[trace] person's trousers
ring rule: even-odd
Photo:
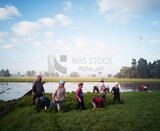
[[[85,109],[84,98],[83,100],[82,98],[80,103],[78,99],[77,100],[77,104],[76,109],[80,109],[80,107],[84,110]]]
[[[57,105],[57,109],[59,112],[62,106],[63,102],[63,101],[56,101]]]
[[[91,100],[91,102],[94,108],[95,106],[96,108],[96,103]]]
[[[43,96],[43,94],[38,94],[40,95],[34,94],[32,98],[32,104],[36,104],[39,99],[39,98]]]
[[[115,100],[120,101],[120,95],[114,95],[113,100],[114,100],[117,101]]]

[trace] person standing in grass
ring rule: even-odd
[[[98,107],[104,107],[105,100],[106,99],[102,98],[101,94],[99,97],[94,97],[91,101],[91,102],[93,106],[93,110],[94,110]]]
[[[105,87],[104,83],[104,79],[102,78],[101,78],[97,86],[96,84],[93,88],[93,94],[96,90],[99,94],[100,90],[103,90],[101,89]]]
[[[107,93],[105,92],[109,92],[109,86],[107,85],[105,85],[104,80],[105,79],[101,78],[98,86],[99,88],[99,92],[103,91],[103,92]]]
[[[104,84],[104,79],[100,79],[99,88],[99,93],[100,97],[102,97],[105,101],[106,97],[106,92],[109,92],[109,87]]]
[[[84,98],[82,89],[83,87],[83,83],[81,82],[79,83],[78,84],[78,89],[76,91],[76,96],[77,104],[76,109],[80,109],[80,107],[84,110],[85,109]]]
[[[113,100],[115,101],[117,101],[115,100],[120,101],[120,90],[119,86],[118,88],[119,84],[120,83],[116,82],[114,87],[112,88],[111,92],[113,96]]]
[[[44,96],[45,93],[43,85],[44,83],[42,81],[42,76],[41,75],[37,75],[37,78],[35,82],[33,83],[32,90],[33,99],[32,100],[33,104],[37,104],[38,101],[40,97]]]
[[[99,93],[103,91],[104,93],[109,92],[109,86],[106,86],[104,82],[104,80],[105,79],[101,78],[97,86],[96,84],[93,88],[93,93],[96,91]]]
[[[59,85],[57,90],[52,94],[52,97],[55,104],[56,102],[57,106],[57,109],[59,112],[61,108],[64,100],[65,99],[67,103],[67,95],[66,90],[64,86],[65,86],[65,81],[61,80],[60,82],[59,80]]]

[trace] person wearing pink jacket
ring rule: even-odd
[[[83,87],[83,83],[81,82],[79,83],[78,84],[78,89],[76,91],[76,96],[77,104],[76,109],[80,109],[80,107],[84,110],[85,109],[84,98],[82,89]]]

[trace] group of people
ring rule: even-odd
[[[99,84],[93,87],[93,94],[96,90],[99,94],[99,97],[97,97],[93,98],[91,102],[93,105],[94,106],[93,109],[96,109],[96,107],[103,107],[105,102],[106,102],[106,95],[107,91],[109,93],[110,91],[109,86],[105,85],[104,80],[102,79],[100,79]],[[114,87],[112,88],[111,92],[113,96],[113,100],[116,101],[120,101],[120,90],[119,86],[118,88],[119,84],[120,83],[116,82]]]
[[[64,101],[66,101],[66,103],[68,103],[67,96],[67,94],[65,86],[65,81],[62,80],[60,81],[59,82],[58,88],[54,91],[52,95],[52,100],[50,101],[46,96],[45,98],[45,93],[44,89],[41,75],[38,75],[36,80],[33,85],[32,90],[33,99],[32,100],[33,104],[35,104],[38,112],[39,111],[42,109],[46,110],[51,108],[55,105],[57,106],[57,110],[60,111],[62,107]],[[109,87],[104,84],[104,80],[102,79],[101,79],[98,85],[93,87],[93,94],[96,90],[98,92],[98,96],[93,98],[92,98],[91,102],[93,106],[93,109],[95,109],[98,107],[104,107],[104,103],[106,102],[106,93],[109,92]],[[75,93],[76,100],[77,102],[76,109],[78,109],[83,108],[81,109],[85,110],[84,96],[82,88],[83,88],[83,82],[79,82],[78,85],[78,87]],[[120,84],[116,82],[115,86],[112,88],[111,92],[113,96],[113,100],[116,101],[120,101],[120,90],[118,86]]]

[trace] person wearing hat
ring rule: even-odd
[[[107,90],[109,93],[109,86],[106,86],[104,83],[104,79],[102,78],[101,80],[100,78],[99,89],[100,94],[102,92],[106,93]]]
[[[83,84],[84,83],[80,82],[78,84],[78,89],[76,91],[76,96],[77,104],[76,109],[80,109],[80,107],[84,110],[85,109],[84,98],[82,88],[83,88]]]
[[[102,87],[106,86],[104,85],[104,81],[102,77],[99,81],[99,84],[93,87],[93,93],[96,91],[99,93],[102,88]]]
[[[106,91],[109,92],[109,88],[110,87],[106,86],[105,87],[104,80],[105,79],[101,78],[98,84],[98,85],[93,87],[93,94],[96,90],[99,94],[103,94],[104,93],[105,95]]]
[[[33,104],[37,104],[37,103],[39,99],[39,97],[42,97],[45,93],[43,85],[44,83],[42,81],[42,76],[41,75],[37,75],[36,80],[33,84],[32,88],[32,92],[33,98],[32,100]]]
[[[61,80],[60,82],[59,80],[59,84],[58,88],[52,95],[53,102],[57,104],[57,109],[59,112],[61,108],[64,100],[65,99],[67,103],[67,95],[66,90],[64,86],[65,86],[65,81]]]
[[[109,92],[109,87],[104,84],[104,80],[105,79],[101,78],[98,85],[93,91],[93,93],[96,89],[97,91],[101,98],[102,97],[105,101],[106,97],[106,92]]]
[[[117,101],[115,100],[120,101],[120,90],[118,86],[120,85],[118,84],[120,83],[116,82],[114,87],[112,88],[111,92],[113,96],[113,100],[115,101]]]

